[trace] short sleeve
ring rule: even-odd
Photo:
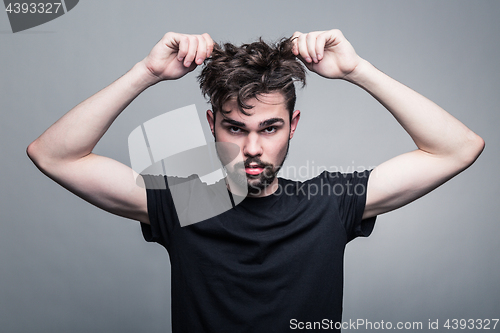
[[[362,219],[366,203],[367,185],[371,170],[366,170],[362,172],[344,173],[325,173],[325,176],[330,178],[333,192],[337,199],[340,218],[343,225],[346,231],[348,242],[357,237],[368,237],[373,230],[376,218],[375,216],[367,219]]]
[[[167,249],[169,245],[169,239],[174,225],[177,219],[177,216],[171,193],[168,187],[166,176],[159,176],[143,175],[144,180],[146,187],[148,213],[150,224],[141,223],[141,228],[144,239],[148,242],[155,242],[161,244]]]

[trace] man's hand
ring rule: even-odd
[[[49,128],[27,148],[27,153],[40,170],[64,187],[87,201],[105,210],[118,215],[148,223],[147,201],[145,188],[137,186],[136,180],[137,176],[131,168],[112,159],[97,155],[92,152],[95,146],[116,118],[139,94],[150,86],[162,80],[170,80],[179,78],[193,70],[211,55],[214,43],[208,34],[198,35],[186,35],[169,32],[161,39],[146,58],[137,64],[127,73],[107,87],[76,106]]]
[[[295,32],[292,37],[293,41],[293,47],[292,51],[305,65],[310,70],[324,77],[334,79],[348,79],[348,75],[353,72],[362,60],[356,53],[349,41],[345,38],[340,30],[335,29],[328,31],[320,31],[304,34],[300,32]]]
[[[338,29],[324,32],[313,32],[306,34],[296,32],[293,36],[293,53],[311,70],[327,78],[348,80],[364,89],[386,107],[412,138],[419,149],[398,156],[377,166],[373,171],[368,181],[366,204],[363,218],[369,218],[398,208],[426,194],[462,171],[472,164],[484,148],[484,141],[463,124],[437,105],[409,88],[389,77],[358,56],[351,45]]]
[[[197,66],[202,64],[204,60],[210,56],[213,50],[214,43],[211,37],[207,33],[200,35],[190,35],[168,32],[163,37],[154,47],[146,58],[141,62],[148,70],[154,79],[155,83],[164,80],[172,80],[177,79],[194,70]]]

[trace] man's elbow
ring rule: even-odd
[[[35,164],[35,166],[43,172],[46,168],[44,165],[48,163],[44,163],[44,159],[43,154],[39,145],[38,139],[29,144],[29,145],[26,150],[26,152],[31,161]]]
[[[30,143],[26,149],[26,153],[27,155],[35,164],[36,165],[37,147],[37,142],[36,140],[31,143]]]
[[[467,135],[466,139],[459,154],[458,153],[460,162],[463,166],[464,169],[468,167],[473,164],[483,151],[485,146],[485,142],[482,137],[471,131]]]

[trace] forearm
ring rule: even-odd
[[[141,61],[133,67],[130,71],[107,87],[97,93],[76,106],[51,126],[37,139],[28,147],[28,154],[37,164],[76,160],[90,154],[97,143],[120,113],[143,91],[155,82]]]
[[[463,124],[440,107],[428,99],[386,75],[367,62],[363,60],[353,72],[346,77],[347,80],[363,88],[385,106],[408,133],[420,150],[438,157],[452,157],[465,160],[474,160],[481,151],[484,144],[481,138],[471,131]]]

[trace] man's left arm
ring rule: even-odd
[[[433,102],[378,70],[368,62],[357,55],[351,45],[338,29],[324,32],[315,32],[307,34],[295,33],[294,48],[293,52],[300,58],[309,69],[327,78],[343,79],[360,86],[380,102],[396,119],[411,137],[417,146],[416,150],[400,155],[381,164],[373,170],[368,182],[366,205],[363,218],[367,218],[399,208],[426,194],[464,170],[476,160],[484,148],[484,140],[455,118]]]

